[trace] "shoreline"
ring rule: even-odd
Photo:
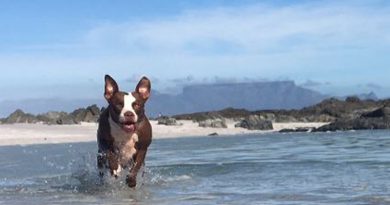
[[[40,123],[30,124],[21,123],[19,124],[0,124],[0,146],[24,145],[45,144],[71,143],[84,142],[91,142],[96,141],[96,132],[98,127],[98,123],[83,123],[75,125],[49,125]],[[220,136],[251,134],[273,133],[283,129],[294,129],[304,127],[319,127],[329,123],[320,123],[316,122],[312,123],[273,123],[274,129],[265,131],[261,130],[249,130],[242,128],[234,128],[235,121],[227,121],[227,128],[207,128],[199,127],[198,124],[188,120],[180,120],[177,122],[183,124],[179,126],[174,126],[158,125],[156,120],[151,120],[153,132],[153,139],[181,138],[186,137],[201,137],[208,136],[213,133],[217,133]]]

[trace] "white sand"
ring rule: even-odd
[[[22,145],[37,144],[60,143],[96,141],[96,137],[97,123],[83,123],[79,125],[56,125],[34,124],[22,124],[0,125],[0,145]],[[198,127],[198,124],[191,121],[177,121],[183,124],[182,126],[173,126],[157,125],[157,121],[151,121],[153,129],[153,139],[170,138],[197,136],[206,136],[212,133],[218,133],[218,135],[231,135],[257,133],[265,133],[278,131],[285,128],[312,127],[318,127],[327,123],[273,123],[274,130],[268,131],[253,131],[241,128],[234,128],[234,121],[227,121],[228,128],[204,128]]]

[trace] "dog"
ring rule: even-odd
[[[135,187],[137,174],[141,167],[143,166],[147,150],[152,141],[152,128],[150,123],[145,114],[145,104],[150,97],[151,89],[151,81],[146,77],[142,77],[133,92],[126,92],[120,91],[117,82],[110,76],[105,74],[105,83],[104,96],[108,103],[108,106],[100,115],[97,133],[98,150],[97,163],[99,174],[102,178],[107,170],[115,179],[124,168],[130,170],[126,176],[126,182],[129,187]]]

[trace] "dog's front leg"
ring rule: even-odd
[[[137,174],[142,165],[143,165],[146,154],[146,149],[143,149],[138,151],[135,157],[135,164],[130,171],[129,175],[127,175],[126,181],[129,187],[135,187],[136,185],[136,180]]]
[[[104,176],[104,169],[106,168],[107,164],[107,157],[106,153],[99,150],[97,157],[97,165],[99,172],[99,176],[102,177]]]
[[[116,179],[118,176],[119,171],[120,173],[118,158],[117,154],[113,153],[115,152],[109,151],[107,154],[108,164],[110,171],[111,175],[115,177]]]

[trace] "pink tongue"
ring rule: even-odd
[[[123,127],[124,131],[129,132],[134,132],[135,130],[135,125],[133,124],[125,125],[127,124],[123,125]]]

